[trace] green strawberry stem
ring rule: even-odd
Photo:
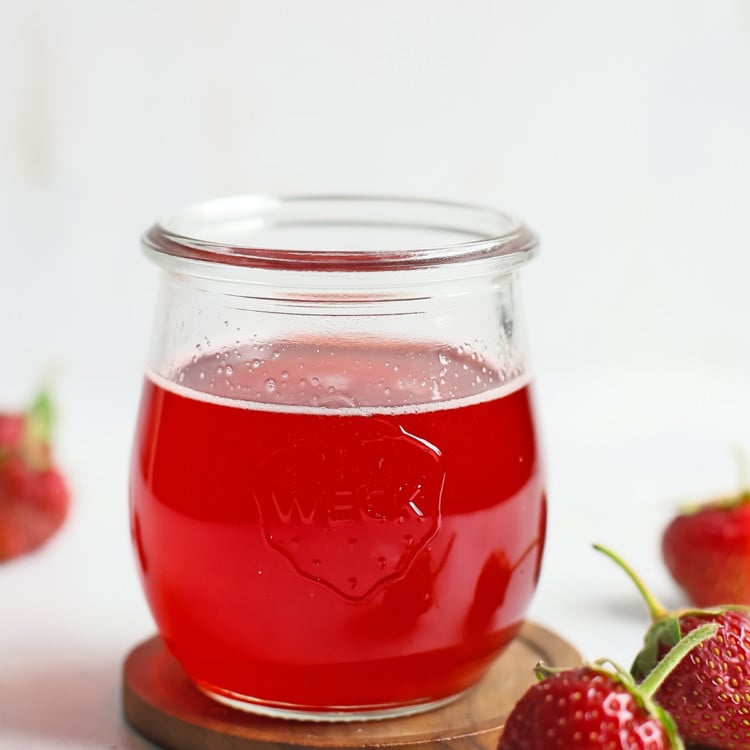
[[[42,390],[37,395],[29,408],[26,412],[26,431],[28,439],[35,443],[47,444],[50,442],[53,423],[54,421],[54,411],[51,398],[48,392]]]
[[[663,682],[689,652],[700,643],[714,635],[717,631],[719,626],[715,623],[710,623],[699,627],[691,631],[681,638],[657,664],[640,684],[639,693],[647,698],[653,696]]]
[[[623,569],[635,585],[641,594],[647,606],[652,622],[664,617],[668,614],[667,610],[658,602],[652,593],[646,586],[641,579],[629,565],[620,557],[615,553],[607,548],[597,544],[592,545],[597,551],[601,552],[615,562],[619,567]]]

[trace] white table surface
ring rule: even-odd
[[[612,546],[634,563],[668,605],[682,602],[661,563],[658,548],[660,532],[677,502],[735,488],[732,442],[750,446],[750,402],[745,371],[726,369],[654,368],[645,363],[630,370],[538,374],[537,397],[549,473],[550,519],[545,567],[530,618],[557,631],[588,657],[609,656],[627,664],[638,648],[646,623],[646,613],[630,583],[611,563],[590,549],[593,540]],[[73,511],[63,531],[42,551],[0,567],[0,750],[51,750],[97,748],[136,750],[153,747],[123,723],[120,706],[121,663],[129,648],[155,631],[133,565],[127,525],[126,474],[131,433],[139,387],[138,381],[72,384],[69,377],[58,392],[61,416],[57,439],[59,457],[74,491]]]

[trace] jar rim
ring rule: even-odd
[[[283,196],[247,194],[214,199],[190,205],[153,225],[143,236],[142,243],[148,255],[161,264],[172,265],[181,258],[191,263],[278,270],[340,272],[394,271],[492,260],[509,270],[530,258],[538,244],[537,236],[516,217],[494,209],[460,202],[399,196],[357,195],[299,195]]]

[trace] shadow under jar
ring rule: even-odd
[[[517,298],[517,271],[537,246],[535,236],[519,222],[493,210],[436,201],[359,197],[280,198],[244,196],[195,205],[154,226],[143,238],[146,251],[163,272],[130,469],[131,529],[143,586],[161,637],[194,683],[213,698],[246,710],[289,718],[344,720],[393,716],[429,709],[455,698],[478,681],[519,629],[538,580],[545,534],[546,506]]]

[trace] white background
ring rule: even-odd
[[[40,381],[51,382],[59,405],[58,454],[74,488],[75,508],[65,531],[39,554],[0,568],[0,748],[145,748],[122,724],[118,706],[119,668],[126,650],[153,630],[132,566],[127,530],[126,466],[158,274],[139,253],[138,236],[153,220],[190,201],[240,192],[370,192],[429,196],[494,205],[522,216],[542,237],[542,252],[522,276],[549,475],[551,510],[547,562],[531,617],[556,630],[589,657],[608,655],[628,663],[640,641],[646,615],[623,576],[588,547],[594,539],[615,547],[635,563],[670,605],[684,602],[659,561],[660,531],[677,502],[734,489],[731,443],[750,447],[750,4],[745,0],[584,1],[388,0],[379,2],[222,0],[101,2],[93,0],[0,0],[0,404],[10,409],[27,401]]]

